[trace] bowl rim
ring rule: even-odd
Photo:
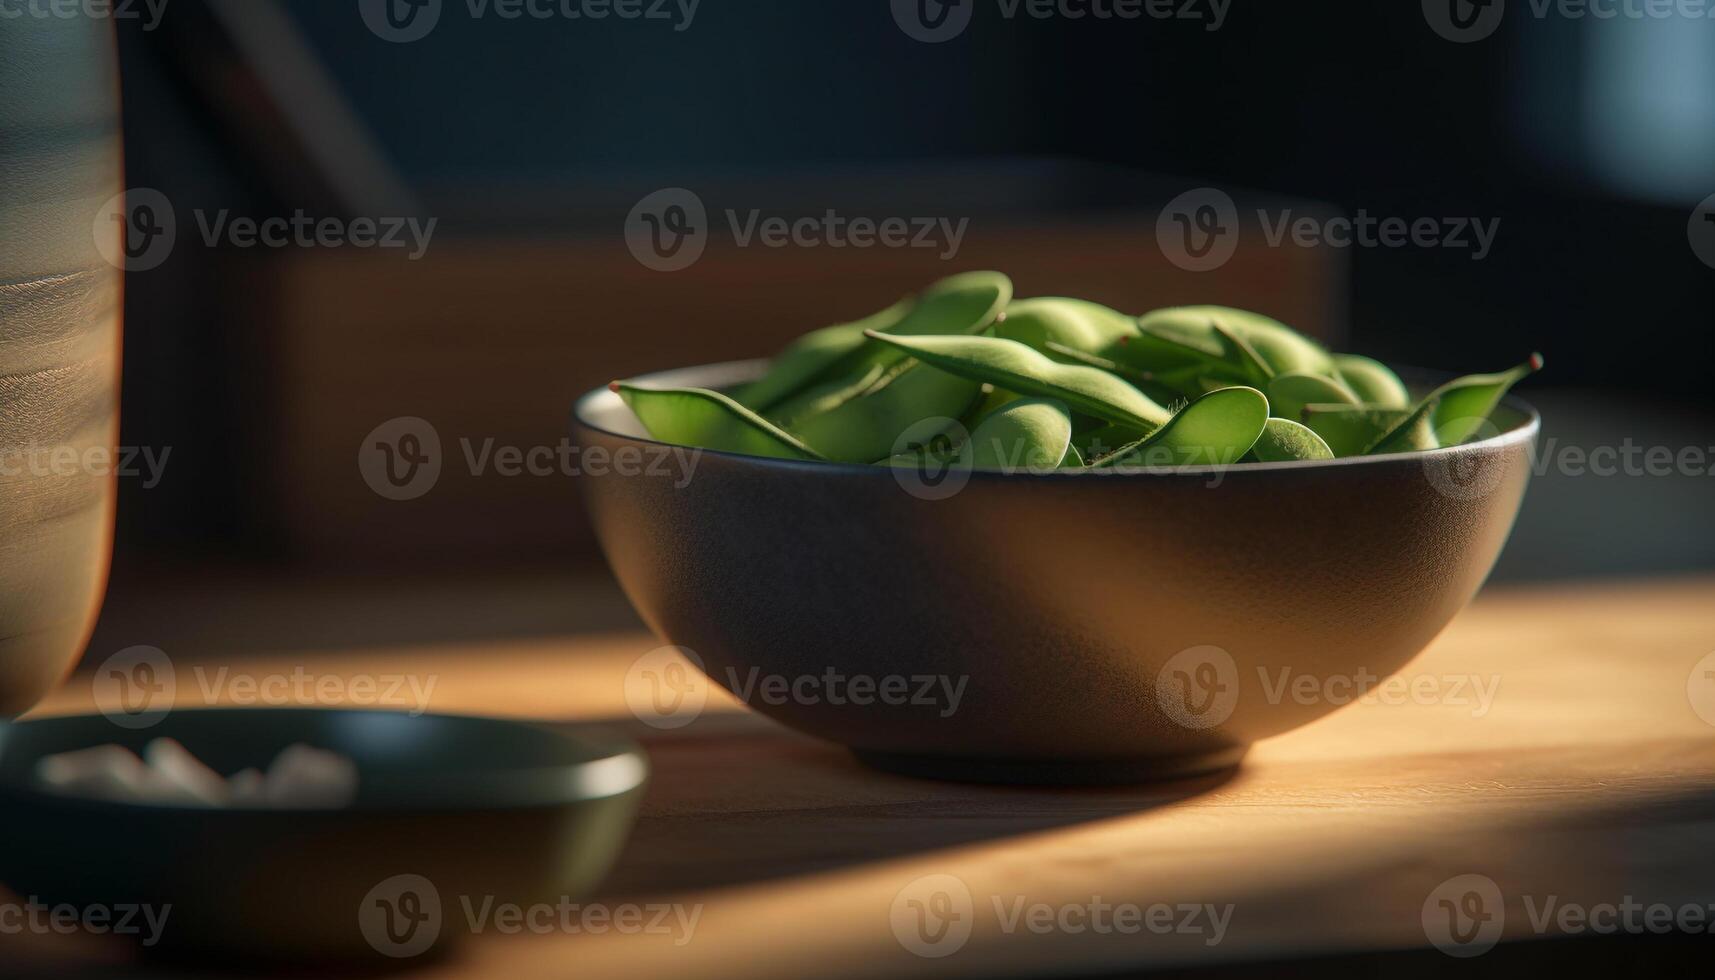
[[[1101,474],[1108,479],[1154,479],[1183,475],[1238,474],[1317,470],[1408,463],[1429,464],[1461,455],[1507,449],[1521,443],[1533,444],[1541,432],[1541,414],[1529,403],[1509,393],[1501,402],[1522,416],[1521,422],[1495,436],[1455,446],[1380,455],[1343,457],[1335,459],[1116,468]],[[839,475],[871,474],[891,480],[892,469],[872,464],[774,458],[664,442],[649,437],[620,432],[592,420],[589,413],[599,402],[620,399],[608,386],[588,391],[575,401],[572,412],[573,425],[621,441],[708,454],[734,462]],[[766,357],[712,363],[656,371],[632,377],[630,381],[676,386],[692,385],[692,380],[710,375],[733,381],[758,375],[770,362]],[[1009,472],[971,469],[969,477],[982,480],[1088,480],[1091,474],[1068,470]],[[1411,374],[1454,376],[1442,372],[1417,372]]]
[[[589,759],[546,766],[507,768],[502,766],[438,778],[403,792],[391,777],[376,781],[388,794],[384,799],[358,800],[343,806],[265,807],[210,807],[158,802],[118,800],[56,792],[25,781],[0,779],[0,800],[116,814],[192,815],[205,819],[276,819],[280,817],[328,817],[456,811],[496,812],[560,807],[615,798],[647,785],[650,769],[647,755],[636,743],[607,728],[590,724],[568,732],[563,725],[532,719],[449,713],[430,713],[415,716],[402,712],[365,709],[280,707],[176,709],[173,714],[244,722],[261,716],[398,717],[495,724],[530,729],[595,750]],[[17,728],[100,723],[111,727],[110,720],[96,712],[27,718],[0,724],[0,752],[4,751],[6,731]],[[171,732],[161,731],[154,737],[173,737]]]

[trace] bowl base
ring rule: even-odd
[[[1052,760],[946,756],[852,750],[859,760],[875,768],[902,775],[948,781],[1032,785],[1113,785],[1142,783],[1199,776],[1236,767],[1250,749],[1248,744],[1205,753],[1184,755],[1105,759]]]

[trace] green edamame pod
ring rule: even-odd
[[[1118,363],[1104,357],[1050,340],[1039,345],[1035,344],[1030,345],[1065,363],[1074,363],[1101,369],[1121,377],[1135,384],[1150,380],[1149,374]]]
[[[1258,385],[1264,384],[1275,377],[1277,372],[1261,355],[1256,347],[1244,336],[1235,332],[1232,328],[1217,319],[1212,326],[1222,342],[1224,358],[1237,364],[1248,377]]]
[[[764,377],[736,393],[737,400],[756,411],[767,413],[786,399],[816,384],[839,384],[841,379],[856,380],[876,366],[891,367],[903,359],[887,348],[873,343],[864,334],[872,329],[903,335],[977,333],[993,324],[1012,299],[1011,279],[998,272],[969,272],[942,279],[919,294],[860,321],[819,329],[801,338],[778,356]]]
[[[1096,428],[1077,433],[1074,440],[1075,447],[1088,462],[1110,456],[1123,449],[1137,444],[1147,437],[1150,432],[1131,427],[1109,424],[1105,424]]]
[[[1047,354],[1066,363],[1075,363],[1097,368],[1124,379],[1153,400],[1159,403],[1172,401],[1181,396],[1180,388],[1159,382],[1152,375],[1115,362],[1099,355],[1091,354],[1050,341],[1045,344]]]
[[[1166,422],[1170,416],[1166,410],[1127,382],[1102,370],[1081,365],[1062,364],[1019,342],[990,337],[931,336],[904,338],[870,332],[871,337],[945,371],[1026,395],[1057,399],[1086,414],[1148,431]]]
[[[1302,422],[1324,441],[1338,458],[1362,455],[1390,431],[1408,418],[1411,413],[1409,409],[1396,409],[1370,405],[1352,405],[1343,403],[1305,405],[1301,415]]]
[[[1059,468],[1065,459],[1072,440],[1072,424],[1070,414],[1065,405],[1051,399],[1020,399],[1009,404],[987,417],[971,435],[967,457],[972,469],[987,470],[1044,472]]]
[[[1387,408],[1408,409],[1412,402],[1407,388],[1393,371],[1381,363],[1370,358],[1351,354],[1334,354],[1333,358],[1337,376],[1357,398],[1357,402]]]
[[[961,418],[981,397],[981,383],[946,372],[926,364],[915,364],[881,385],[826,412],[800,420],[792,430],[803,443],[829,459],[842,462],[868,463],[894,454],[897,441],[913,423],[932,417]]]
[[[982,385],[982,398],[963,420],[968,428],[973,428],[981,423],[985,418],[1021,397],[1017,392],[996,388],[991,385]]]
[[[710,390],[691,388],[652,389],[615,381],[610,387],[621,396],[653,438],[667,443],[774,458],[818,460],[824,458],[791,434],[777,427],[725,395]]]
[[[1255,446],[1267,425],[1269,408],[1267,398],[1257,389],[1241,386],[1234,386],[1211,392],[1192,402],[1144,440],[1091,465],[1099,467],[1212,465],[1236,463]]]
[[[1051,348],[1056,346],[1089,355],[1108,348],[1135,331],[1134,321],[1117,312],[1094,303],[1051,297],[1015,301],[1007,308],[1005,316],[994,328],[994,336],[1019,342],[1058,359],[1066,359]],[[894,334],[899,332],[882,327],[877,331]]]
[[[1261,462],[1276,462],[1304,460],[1323,460],[1335,458],[1332,450],[1315,432],[1300,423],[1285,418],[1269,418],[1266,423],[1264,430],[1251,450],[1251,456]]]
[[[909,301],[903,301],[887,309],[855,322],[821,328],[800,337],[774,358],[766,374],[760,379],[736,391],[733,396],[735,400],[757,412],[779,416],[788,413],[776,411],[782,403],[823,380],[832,366],[852,355],[868,342],[863,330],[897,328],[913,304]]]
[[[1466,376],[1445,384],[1429,396],[1438,402],[1433,414],[1433,427],[1439,446],[1455,446],[1464,443],[1482,427],[1508,390],[1519,381],[1542,368],[1544,364],[1541,354],[1532,354],[1527,362],[1508,371],[1492,374]]]
[[[778,426],[790,430],[799,420],[830,411],[870,390],[883,382],[888,370],[880,365],[873,365],[865,372],[814,385],[791,396],[763,414]]]
[[[1423,402],[1376,442],[1365,450],[1365,455],[1378,455],[1435,449],[1440,445],[1435,432],[1434,417],[1439,403],[1436,398],[1432,397]]]
[[[1128,371],[1145,374],[1155,384],[1181,395],[1199,395],[1233,385],[1264,387],[1276,374],[1250,343],[1218,321],[1211,321],[1206,336],[1197,336],[1173,329],[1126,336],[1105,352]],[[1139,365],[1153,365],[1151,370],[1139,371]]]
[[[1297,373],[1290,373],[1277,376],[1268,383],[1266,390],[1271,406],[1271,415],[1295,421],[1301,417],[1305,406],[1311,404],[1359,404],[1361,399],[1339,382],[1322,376]]]
[[[1218,306],[1186,306],[1154,311],[1139,318],[1138,327],[1143,338],[1159,338],[1201,351],[1209,356],[1233,365],[1232,356],[1221,342],[1217,326],[1244,340],[1274,374],[1293,373],[1330,374],[1333,366],[1330,356],[1321,346],[1276,320],[1253,312]],[[1133,345],[1149,343],[1134,338]]]
[[[1130,372],[1147,376],[1154,382],[1182,394],[1202,394],[1202,381],[1212,378],[1224,384],[1248,379],[1248,374],[1241,363],[1237,349],[1223,349],[1223,339],[1211,330],[1207,338],[1182,337],[1169,333],[1142,333],[1125,336],[1098,355],[1109,360]]]
[[[899,467],[918,470],[925,473],[942,471],[958,464],[962,453],[966,452],[966,444],[955,441],[953,428],[949,428],[929,435],[927,442],[908,446],[904,450],[877,461],[874,465]]]

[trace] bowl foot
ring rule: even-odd
[[[1086,760],[1051,760],[945,756],[853,750],[860,761],[881,770],[914,777],[963,782],[1035,785],[1113,785],[1142,783],[1204,775],[1237,766],[1249,750],[1248,744],[1206,753],[1184,755]]]

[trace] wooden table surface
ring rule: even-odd
[[[645,742],[655,773],[634,835],[597,903],[672,906],[696,925],[646,934],[590,933],[478,938],[447,960],[406,965],[404,976],[444,978],[529,977],[970,977],[1115,972],[1190,964],[1237,964],[1430,946],[1430,932],[1447,927],[1438,899],[1464,903],[1478,874],[1499,893],[1485,905],[1507,941],[1576,935],[1578,919],[1541,921],[1545,906],[1715,906],[1715,658],[1715,580],[1636,581],[1486,591],[1406,672],[1419,693],[1351,705],[1304,729],[1260,744],[1234,775],[1132,789],[1026,789],[934,783],[869,772],[837,748],[789,733],[721,697],[687,727],[663,732],[637,723],[625,706],[626,671],[658,642],[633,628],[590,634],[280,651],[235,662],[234,670],[367,674],[405,672],[434,680],[431,709],[620,724]],[[0,972],[155,975],[117,948],[86,942],[8,939]],[[1174,906],[1150,927],[1091,929],[1091,908]],[[91,682],[80,674],[39,713],[88,710]],[[191,665],[221,661],[212,653],[176,656],[181,692],[196,682]]]

